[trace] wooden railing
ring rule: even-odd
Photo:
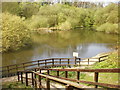
[[[35,69],[33,70],[35,71],[19,71],[18,74],[18,81],[21,81],[22,83],[25,82],[26,86],[30,85],[29,84],[29,81],[27,80],[31,80],[32,82],[32,86],[35,88],[47,88],[47,90],[49,90],[51,88],[50,85],[50,81],[54,81],[61,84],[65,85],[67,90],[69,90],[69,88],[80,88],[78,89],[82,88],[79,83],[90,84],[95,86],[95,88],[98,88],[98,86],[110,88],[120,88],[120,85],[116,85],[104,83],[100,83],[98,77],[99,77],[99,73],[120,73],[120,69],[44,69],[37,68]],[[80,80],[80,75],[81,77],[80,73],[82,72],[93,72],[94,74],[94,82],[88,81],[84,81]],[[67,76],[69,76],[69,72],[72,72],[70,71],[74,72],[78,73],[77,74],[75,79],[72,79]],[[44,86],[40,83],[42,83],[41,79],[43,78],[47,79],[45,80],[46,82],[46,86]],[[64,77],[61,77],[59,73],[62,71],[66,72],[65,73]],[[51,72],[52,71],[56,71],[56,75],[51,75],[50,71]],[[42,71],[45,71],[46,70],[47,73],[42,73]],[[28,77],[28,74],[32,74],[30,75],[29,76],[31,77]],[[24,76],[23,78],[23,74],[25,74],[25,78]],[[39,72],[35,72],[37,71],[39,70]],[[24,78],[24,80],[22,79]]]
[[[97,62],[92,59],[98,59],[99,62],[103,61],[103,58],[109,56],[107,55],[106,55],[98,58],[56,58],[45,59],[33,61],[23,63],[17,64],[15,64],[7,66],[0,67],[0,71],[1,69],[3,70],[1,71],[0,72],[3,72],[2,73],[2,77],[7,77],[16,75],[16,72],[20,70],[29,70],[35,67],[44,68],[46,68],[58,66],[69,66],[78,65],[82,65],[79,63],[84,62],[88,62],[87,66],[88,65],[89,65],[90,62]],[[86,59],[87,61],[84,60]]]

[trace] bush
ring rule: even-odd
[[[104,24],[103,24],[97,28],[97,31],[103,31],[107,33],[117,33],[118,35],[118,26],[119,25],[110,23],[106,23]]]
[[[66,21],[67,22],[64,22],[58,27],[62,30],[67,30],[71,29],[71,25],[70,22]]]
[[[21,47],[25,47],[25,46],[30,44],[31,40],[30,39],[30,35],[29,31],[26,26],[26,25],[20,17],[13,15],[12,15],[8,13],[2,13],[2,18],[3,16],[2,23],[2,42],[3,48],[2,46],[2,51],[7,51],[11,50],[11,51],[20,49]]]
[[[30,28],[35,29],[36,29],[44,27],[48,27],[49,26],[48,23],[48,19],[46,17],[42,16],[33,16],[31,20],[28,22],[31,22],[29,25]]]

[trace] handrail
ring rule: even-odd
[[[45,67],[43,68],[48,67],[52,67],[57,65],[60,66],[66,65],[64,66],[78,65],[82,65],[79,63],[84,62],[88,62],[87,66],[88,64],[89,66],[89,62],[95,62],[97,61],[93,61],[93,59],[94,59],[98,59],[99,63],[101,60],[102,62],[101,57],[98,58],[52,58],[39,60],[27,62],[22,63],[18,64],[11,65],[7,66],[0,67],[1,69],[2,67],[2,71],[0,71],[1,72],[3,73],[3,77],[8,76],[12,76],[7,74],[11,73],[12,71],[16,72],[21,69],[24,70],[28,70],[26,69],[33,67],[31,68],[36,67]],[[85,59],[88,61],[83,60]],[[106,57],[105,55],[104,57]],[[91,61],[90,59],[91,59],[92,59]]]
[[[56,82],[60,83],[69,84],[70,87],[71,85],[74,89],[75,87],[77,88],[81,88],[78,83],[83,83],[88,84],[95,85],[95,88],[98,88],[98,86],[106,87],[111,88],[120,88],[120,85],[109,84],[107,83],[102,83],[98,82],[99,73],[104,73],[102,72],[107,73],[120,73],[120,68],[112,69],[47,69],[35,68],[35,70],[36,71],[19,71],[18,73],[18,81],[20,81],[20,78],[19,76],[23,74],[24,72],[26,75],[26,77],[28,73],[31,73],[33,75],[34,74],[35,79],[38,75],[39,79],[39,82],[40,84],[41,82],[41,77],[48,79],[46,80],[47,86],[47,88],[50,87],[50,80],[56,81]],[[88,81],[86,81],[80,80],[79,76],[80,78],[80,72],[94,72],[94,82]],[[78,73],[77,74],[76,77],[78,78],[74,79],[68,78],[69,71],[73,71]],[[60,71],[65,71],[65,77],[61,77],[59,74]],[[50,71],[56,71],[57,75],[50,75]],[[42,72],[41,74],[42,70],[46,70],[47,72],[47,74],[42,74]],[[26,84],[28,87],[28,76],[26,79]],[[33,78],[32,80],[31,78],[32,82],[36,82],[37,84],[37,81],[34,81],[34,79],[32,75],[32,79]],[[76,82],[76,84],[68,82],[67,81],[69,81]],[[38,70],[36,70],[37,69],[41,72],[35,72]],[[22,78],[21,76],[21,80],[24,80]],[[32,84],[34,86],[38,86],[33,84]],[[20,73],[22,72],[22,74]],[[67,80],[65,81],[63,80]],[[40,85],[41,88],[41,84]],[[21,81],[22,82],[24,81]]]

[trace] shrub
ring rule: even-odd
[[[71,23],[67,21],[65,22],[64,22],[58,27],[62,30],[67,30],[71,29]]]
[[[21,47],[25,47],[25,46],[30,44],[31,40],[30,42],[30,35],[29,31],[26,26],[26,25],[20,17],[13,15],[12,15],[8,13],[2,13],[2,18],[3,16],[2,23],[2,42],[3,48],[2,46],[2,51],[15,50],[17,50],[21,48]]]
[[[31,20],[28,22],[31,22],[29,25],[30,28],[37,29],[43,27],[48,27],[49,26],[48,23],[48,18],[47,18],[43,16],[35,16],[37,15],[33,16]]]
[[[119,25],[110,23],[106,23],[104,24],[103,24],[97,28],[97,31],[103,31],[107,33],[117,33],[118,35],[118,26]]]

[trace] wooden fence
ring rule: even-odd
[[[89,65],[90,62],[97,62],[92,59],[98,59],[98,63],[99,62],[103,61],[103,58],[109,56],[107,55],[106,55],[98,58],[56,58],[45,59],[33,61],[23,63],[17,64],[6,66],[0,67],[1,72],[0,70],[1,73],[2,71],[2,79],[4,77],[8,77],[16,75],[16,73],[20,70],[30,70],[31,69],[32,71],[32,68],[37,67],[42,68],[46,68],[58,66],[69,66],[80,65],[78,66],[82,65],[79,63],[83,62],[87,62],[88,64],[86,65]],[[86,59],[87,61],[84,60]]]
[[[29,81],[27,80],[31,80],[32,82],[32,86],[35,88],[40,88],[38,89],[45,88],[46,90],[50,90],[51,86],[50,88],[50,81],[54,81],[61,84],[65,85],[66,89],[67,90],[73,90],[73,88],[77,88],[78,89],[82,88],[79,83],[90,84],[95,86],[95,88],[99,88],[97,87],[100,86],[110,88],[120,88],[120,85],[116,85],[104,83],[100,83],[98,77],[99,79],[99,73],[120,73],[120,69],[45,69],[35,68],[34,71],[20,71],[16,74],[18,74],[18,81],[21,81],[23,83],[24,81],[25,79],[25,83],[27,87],[29,85]],[[94,82],[88,81],[84,81],[80,80],[80,73],[82,72],[93,72],[94,74]],[[74,72],[78,73],[77,74],[75,79],[72,79],[68,77],[69,72],[72,72],[70,71]],[[45,77],[46,85],[47,86],[43,86],[41,81],[43,77],[44,79]],[[62,71],[66,72],[65,73],[64,77],[62,77],[58,74]],[[52,71],[56,71],[56,75],[51,75],[50,72]],[[42,73],[41,74],[42,70],[46,70],[47,73],[45,74],[46,73]],[[31,74],[31,78],[29,77],[28,79],[28,74]],[[23,74],[25,74],[25,78],[24,76],[23,78]],[[39,72],[35,72],[37,71],[39,70]],[[23,79],[24,78],[24,80]]]

